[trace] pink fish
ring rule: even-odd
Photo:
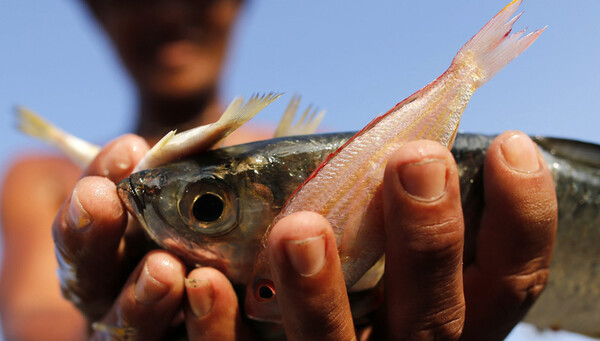
[[[474,92],[533,43],[545,28],[531,33],[523,37],[524,31],[511,34],[512,26],[521,14],[511,18],[523,0],[514,0],[489,21],[479,32],[460,49],[449,67],[440,77],[398,104],[388,112],[376,118],[327,159],[293,194],[271,225],[275,224],[279,219],[298,211],[314,211],[326,217],[334,230],[346,285],[349,291],[375,287],[382,273],[383,262],[378,262],[383,256],[383,237],[380,201],[374,199],[380,191],[386,162],[393,152],[408,141],[423,139],[434,140],[450,148],[454,140],[462,113]],[[252,274],[247,285],[245,306],[246,312],[251,318],[267,321],[280,321],[280,315],[277,299],[269,269],[265,247],[257,255]],[[268,230],[264,240],[268,237]]]

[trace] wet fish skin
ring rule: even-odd
[[[149,235],[158,245],[175,253],[191,265],[212,266],[220,270],[235,284],[246,284],[255,256],[262,244],[262,238],[271,221],[278,214],[289,195],[302,183],[319,164],[324,159],[350,137],[349,133],[278,138],[213,150],[183,160],[133,174],[118,185],[120,196],[130,212],[134,213]],[[205,193],[213,193],[224,199],[226,204],[220,218],[211,223],[201,223],[190,214],[194,199]]]
[[[600,145],[564,139],[534,136],[532,138],[537,144],[552,174],[555,183],[558,205],[558,227],[550,269],[550,278],[542,294],[525,317],[525,321],[541,327],[556,329],[563,329],[600,338],[600,307],[598,303],[600,299]],[[464,263],[468,265],[473,261],[478,224],[483,206],[483,162],[485,151],[491,142],[493,136],[473,135],[462,135],[456,141],[452,150],[457,162],[466,227]]]
[[[137,173],[119,184],[119,194],[158,244],[176,253],[190,265],[214,266],[222,271],[237,285],[246,285],[255,255],[261,247],[263,234],[288,197],[319,163],[351,137],[354,133],[334,133],[268,140],[211,151],[154,169]],[[533,137],[553,174],[559,203],[559,225],[549,282],[546,289],[531,310],[526,320],[541,327],[561,328],[588,335],[600,335],[600,310],[597,305],[600,300],[600,218],[600,146],[574,141],[550,138]],[[457,161],[466,227],[464,262],[467,266],[473,261],[476,237],[483,205],[483,164],[486,150],[495,136],[458,134],[452,151]],[[213,185],[208,179],[219,181],[238,204],[236,223],[211,235],[189,229],[177,215],[183,187],[205,192],[203,185]]]
[[[531,310],[526,320],[539,325],[565,329],[592,336],[600,337],[600,305],[600,217],[600,147],[592,144],[561,139],[537,138],[536,141],[541,148],[553,175],[557,192],[559,221],[550,273],[550,280],[541,298]]]

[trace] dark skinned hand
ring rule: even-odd
[[[518,322],[541,292],[548,278],[548,269],[557,225],[557,204],[551,175],[532,141],[522,133],[508,131],[495,139],[488,151],[485,162],[485,203],[476,243],[475,260],[463,266],[464,227],[456,165],[449,151],[439,144],[428,141],[414,141],[400,148],[390,159],[386,168],[382,190],[386,239],[386,271],[384,286],[384,304],[376,314],[377,319],[373,327],[358,334],[354,328],[334,237],[328,222],[316,213],[301,212],[282,219],[272,230],[268,243],[270,262],[287,338],[293,340],[317,339],[333,340],[378,338],[421,340],[437,339],[462,340],[502,340]],[[108,145],[89,168],[58,215],[53,228],[64,293],[82,310],[90,322],[101,321],[101,327],[93,336],[100,338],[112,332],[105,328],[112,326],[128,327],[113,332],[129,331],[141,339],[161,339],[177,319],[182,305],[188,334],[191,340],[234,340],[252,337],[240,314],[237,298],[229,281],[219,271],[209,268],[198,268],[187,274],[182,262],[165,251],[153,251],[146,255],[125,282],[125,275],[130,271],[128,245],[135,245],[135,238],[124,238],[127,225],[127,215],[116,193],[115,182],[128,175],[148,147],[140,138],[128,135]],[[290,251],[289,242],[308,239],[320,241],[307,248]],[[301,275],[307,267],[318,270],[309,276]]]

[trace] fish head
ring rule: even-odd
[[[246,173],[233,170],[236,166],[233,161],[214,160],[208,157],[201,160],[187,159],[157,168],[146,170],[133,174],[118,185],[118,192],[127,209],[135,216],[149,236],[161,247],[174,253],[190,266],[211,266],[223,272],[234,284],[245,283],[248,274],[252,267],[252,262],[261,244],[261,238],[268,224],[275,214],[272,208],[272,196],[268,187],[249,178]]]

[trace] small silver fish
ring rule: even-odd
[[[182,132],[170,131],[149,150],[136,166],[134,171],[138,171],[166,163],[182,157],[210,149],[252,118],[268,105],[281,96],[279,92],[263,95],[254,95],[246,103],[242,97],[237,97],[231,102],[218,121]],[[72,135],[66,132],[47,121],[31,110],[22,106],[17,106],[16,111],[18,121],[17,126],[22,132],[38,139],[57,148],[76,164],[83,168],[91,163],[100,151],[100,147]],[[295,112],[294,98],[283,117],[293,116]],[[289,125],[283,126],[284,130],[295,128]]]

